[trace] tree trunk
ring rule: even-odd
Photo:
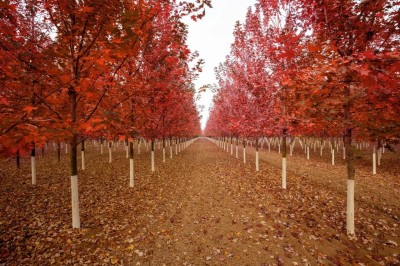
[[[81,158],[82,166],[82,170],[85,170],[85,143],[84,139],[82,139],[81,146]]]
[[[71,175],[71,192],[72,214],[72,228],[80,228],[80,219],[79,207],[78,184],[78,180],[77,173],[78,175],[77,160],[77,155],[78,135],[77,133],[73,133],[71,141],[70,169]],[[72,123],[76,122],[77,118],[76,110],[77,106],[76,98],[77,94],[75,90],[71,87],[68,92],[70,99],[70,111]]]
[[[333,138],[331,141],[331,153],[332,161],[332,165],[335,165],[335,152]]]
[[[130,187],[134,187],[134,145],[133,140],[131,141],[129,141],[129,152],[130,170]]]
[[[172,138],[170,138],[169,143],[170,157],[171,160],[173,157],[172,146],[172,142],[173,144]]]
[[[109,163],[112,163],[112,145],[111,141],[108,141],[109,156]]]
[[[373,175],[376,175],[376,147],[374,143],[373,150]]]
[[[243,162],[246,163],[246,142],[244,139],[243,144]]]
[[[59,141],[57,144],[57,157],[59,162],[60,162],[61,156],[61,145]]]
[[[165,138],[163,138],[163,163],[167,162],[166,161],[166,147]]]
[[[355,176],[354,155],[352,143],[352,139],[351,116],[350,112],[351,107],[350,102],[350,88],[348,84],[344,89],[344,98],[345,102],[343,106],[344,110],[344,124],[345,130],[344,143],[346,152],[347,168],[347,174],[348,178],[347,187],[347,233],[349,235],[355,235],[354,216],[354,186],[355,186],[354,182]]]
[[[124,147],[125,145],[126,153],[126,158],[129,158],[129,140],[127,136],[124,143],[125,143]]]
[[[233,154],[233,137],[231,137],[231,157]]]
[[[154,149],[154,141],[152,138],[151,143],[151,170],[154,174],[155,170],[155,164]]]
[[[31,165],[32,181],[32,185],[36,185],[37,181],[36,172],[36,153],[35,144],[33,141],[33,146],[31,150]]]
[[[286,189],[286,166],[287,168],[286,161],[286,147],[287,129],[285,128],[283,128],[282,133],[283,134],[282,139],[282,188],[285,189]]]
[[[236,159],[238,159],[239,158],[238,153],[238,143],[239,141],[237,137],[236,139]]]
[[[258,138],[257,138],[255,143],[256,147],[256,171],[259,171],[259,151]]]
[[[16,163],[17,169],[20,169],[20,155],[19,148],[16,153]]]

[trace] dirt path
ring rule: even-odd
[[[284,193],[280,188],[280,166],[262,161],[261,172],[255,172],[252,162],[245,164],[231,156],[207,139],[199,139],[180,154],[162,164],[161,150],[156,150],[156,174],[149,174],[150,154],[144,151],[134,159],[137,169],[135,188],[131,190],[127,185],[127,165],[124,150],[116,151],[114,164],[107,164],[107,155],[99,156],[96,149],[88,147],[88,170],[80,174],[82,230],[70,230],[69,197],[65,168],[57,168],[58,163],[50,157],[39,162],[40,178],[37,186],[33,191],[29,183],[29,176],[13,174],[13,181],[6,176],[13,170],[8,164],[0,172],[0,181],[4,184],[0,189],[0,262],[8,265],[41,264],[122,265],[348,265],[395,265],[399,263],[400,227],[398,223],[398,204],[385,208],[366,197],[363,205],[357,205],[356,223],[357,237],[349,240],[345,234],[345,200],[342,193],[332,189],[327,181],[331,174],[320,177],[324,182],[319,182],[311,168],[303,167],[299,173],[290,172],[290,185]],[[394,202],[393,193],[388,196]],[[333,184],[340,179],[331,179]]]

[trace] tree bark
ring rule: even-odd
[[[154,139],[152,139],[151,142],[151,170],[153,174],[155,171],[155,159],[154,154],[155,156],[154,151]]]
[[[287,128],[283,128],[282,133],[282,188],[285,189],[286,189],[286,153],[287,153],[286,144],[287,132]]]
[[[131,141],[129,141],[129,151],[130,169],[130,187],[134,187],[134,145],[133,140]]]
[[[166,147],[165,138],[163,138],[163,163],[167,162],[166,161]]]
[[[59,162],[60,162],[61,156],[61,145],[59,141],[57,144],[57,157]]]
[[[243,162],[246,163],[246,142],[244,139],[243,144]]]
[[[256,138],[256,143],[255,141],[256,149],[256,171],[259,171],[259,147],[258,138]]]
[[[85,143],[84,139],[82,139],[81,146],[81,156],[82,170],[85,170]]]
[[[352,143],[351,112],[350,86],[348,84],[344,89],[344,106],[343,104],[344,112],[344,141],[346,153],[347,169],[348,182],[347,187],[347,235],[355,235],[354,220],[354,186],[355,186],[354,182],[355,176],[354,155]]]
[[[16,153],[16,163],[17,169],[20,169],[20,155],[19,148]]]
[[[33,146],[31,150],[31,167],[32,181],[32,185],[36,185],[37,181],[36,170],[36,155],[35,142],[32,143]]]
[[[74,132],[72,135],[71,142],[70,164],[71,182],[71,192],[72,214],[72,228],[80,228],[80,219],[79,207],[78,184],[78,180],[77,176],[78,172],[77,161],[77,152],[78,138],[78,134]],[[77,94],[73,87],[70,87],[68,92],[70,100],[70,111],[71,119],[72,123],[75,123],[77,119],[77,104],[76,97],[77,99]]]

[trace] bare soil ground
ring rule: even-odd
[[[113,163],[108,163],[107,148],[103,155],[90,144],[88,148],[86,170],[79,173],[79,184],[82,230],[71,229],[68,159],[64,154],[61,162],[57,162],[55,152],[50,152],[38,158],[38,185],[31,186],[29,158],[23,161],[22,169],[17,170],[12,160],[2,160],[0,166],[0,265],[46,265],[50,264],[111,265],[400,265],[400,247],[399,154],[385,154],[377,176],[372,176],[367,157],[363,153],[358,164],[356,180],[356,238],[347,238],[345,229],[346,187],[345,165],[338,159],[337,166],[331,166],[328,154],[321,158],[314,153],[308,161],[298,146],[293,157],[288,156],[288,188],[284,192],[280,187],[280,155],[275,151],[261,153],[260,171],[255,173],[254,150],[249,149],[247,163],[243,165],[241,156],[238,160],[206,139],[200,139],[179,154],[162,165],[161,149],[156,151],[156,174],[150,174],[150,155],[142,145],[142,153],[135,158],[135,188],[129,188],[129,164],[121,145],[115,154]]]

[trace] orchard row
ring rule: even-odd
[[[244,141],[255,141],[257,150],[262,137],[277,138],[282,145],[282,188],[286,189],[286,159],[287,147],[292,148],[295,137],[309,139],[341,139],[343,144],[343,156],[346,160],[348,181],[347,190],[347,230],[349,235],[354,235],[354,190],[355,168],[354,143],[359,142],[368,142],[373,151],[374,169],[375,174],[376,149],[382,150],[382,143],[397,143],[400,137],[400,2],[390,0],[368,1],[272,0],[258,0],[253,8],[249,9],[244,23],[236,23],[234,31],[234,40],[230,53],[225,62],[216,69],[218,80],[217,92],[205,133],[224,141],[234,138]],[[335,143],[331,142],[331,147],[335,147]]]
[[[35,157],[36,147],[42,147],[53,140],[59,146],[65,141],[70,149],[70,165],[73,219],[73,228],[80,228],[78,190],[78,146],[81,142],[83,152],[85,139],[123,139],[129,143],[128,151],[133,169],[133,141],[142,138],[153,143],[157,139],[188,139],[200,133],[199,115],[194,101],[196,96],[193,81],[201,70],[202,62],[196,53],[191,53],[186,44],[187,26],[181,21],[186,15],[195,20],[204,16],[204,9],[211,4],[209,0],[192,2],[168,1],[128,1],[124,0],[88,1],[51,0],[47,1],[21,1],[13,0],[1,5],[0,28],[0,64],[1,68],[0,87],[0,153],[7,156],[22,156],[30,152],[32,160],[32,179],[36,174]]]

